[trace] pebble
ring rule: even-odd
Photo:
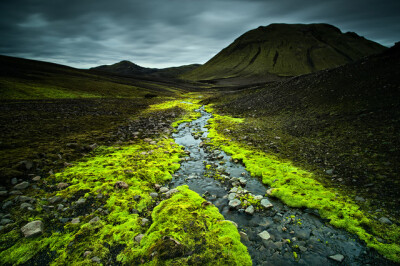
[[[69,184],[61,182],[62,183],[58,183],[57,186],[57,188],[60,190],[62,190],[68,187],[69,185]]]
[[[71,220],[71,224],[76,224],[80,223],[80,219],[78,218],[74,218]]]
[[[228,196],[228,200],[230,200],[230,201],[235,199],[236,195],[236,193],[230,193]]]
[[[83,257],[85,257],[89,256],[92,252],[90,251],[85,251],[83,255]]]
[[[166,197],[168,198],[172,196],[174,194],[180,192],[176,189],[172,189],[170,190],[166,193]]]
[[[63,198],[58,196],[52,196],[54,197],[50,197],[48,200],[48,201],[50,204],[54,204],[58,202],[62,201]]]
[[[142,221],[141,225],[144,226],[146,226],[149,221],[150,220],[146,218],[142,218],[142,220],[140,221]]]
[[[9,219],[3,219],[0,221],[0,225],[5,225],[15,222],[13,220]]]
[[[40,176],[36,176],[31,179],[36,182],[40,181],[41,177]]]
[[[241,201],[238,199],[234,199],[229,201],[229,206],[233,208],[235,208],[241,205]]]
[[[91,260],[92,261],[96,263],[100,263],[101,261],[99,257],[95,256],[96,257],[92,257]]]
[[[254,208],[251,204],[250,206],[248,206],[245,210],[246,213],[251,215],[254,214]]]
[[[140,234],[136,236],[135,235],[134,240],[139,243],[140,243],[142,239],[144,236],[143,234]]]
[[[34,221],[30,222],[21,228],[21,230],[25,237],[31,237],[42,234],[44,229],[43,226],[43,222],[39,220]]]
[[[83,205],[86,201],[86,199],[85,198],[81,198],[74,203],[79,206],[79,205]]]
[[[126,182],[122,181],[118,181],[114,184],[114,188],[119,189],[128,189],[129,187],[129,186]]]
[[[91,224],[95,223],[101,220],[100,217],[97,216],[93,218],[88,222]]]
[[[341,254],[337,254],[335,255],[334,255],[328,257],[333,260],[338,262],[342,262],[344,260],[344,256]]]
[[[159,190],[160,193],[165,193],[169,191],[170,190],[166,187],[161,187]]]
[[[392,224],[391,220],[386,217],[382,217],[379,219],[379,223],[380,222],[384,224],[391,225]]]
[[[259,238],[260,236],[263,240],[267,240],[270,239],[271,236],[270,235],[267,231],[264,231],[258,234]]]
[[[21,211],[22,210],[27,209],[31,209],[34,207],[29,203],[22,203],[20,206]]]
[[[270,208],[274,206],[273,205],[268,199],[262,199],[260,203],[262,207],[266,208]]]
[[[18,190],[22,190],[28,188],[29,186],[29,182],[25,181],[23,182],[22,182],[14,186],[14,189]]]
[[[0,197],[5,196],[9,195],[8,194],[8,192],[6,191],[0,191]]]
[[[12,178],[11,181],[12,186],[13,185],[17,184],[18,181],[17,178]]]
[[[2,209],[6,209],[12,205],[13,205],[12,201],[7,201],[3,203]]]
[[[152,198],[157,198],[158,197],[158,193],[154,192],[151,192],[150,195]]]

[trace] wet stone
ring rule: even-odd
[[[0,225],[4,225],[2,226],[13,223],[14,221],[10,219],[4,218],[6,219],[1,219],[0,224]]]
[[[245,211],[246,213],[251,215],[254,214],[254,210],[255,211],[253,206],[251,205],[249,206],[245,209]]]
[[[335,255],[334,255],[328,257],[333,260],[338,262],[342,262],[344,260],[344,256],[341,254],[337,254]]]
[[[8,195],[8,192],[6,191],[0,191],[0,197],[3,197]]]
[[[150,196],[153,198],[157,198],[158,197],[158,193],[154,192],[150,193]]]
[[[233,208],[235,208],[241,205],[241,201],[239,199],[236,199],[229,201],[229,206]]]
[[[77,206],[85,204],[86,200],[85,198],[80,198],[80,199],[75,202],[75,203]]]
[[[100,217],[97,216],[93,218],[88,222],[91,224],[93,224],[101,220]]]
[[[267,208],[272,208],[273,206],[273,204],[267,199],[262,199],[260,203],[262,207]]]
[[[100,263],[101,261],[99,257],[95,256],[96,257],[92,257],[91,260],[92,261],[96,263]]]
[[[228,196],[228,200],[230,200],[230,201],[235,199],[236,195],[236,193],[230,193]]]
[[[159,190],[160,193],[165,193],[169,191],[170,190],[166,187],[161,187]]]
[[[72,224],[76,224],[80,223],[80,219],[78,218],[73,218],[71,221]]]

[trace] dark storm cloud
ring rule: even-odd
[[[112,1],[66,0],[2,0],[0,4],[0,54],[4,54],[55,62],[80,67],[87,67],[111,63],[126,59],[145,66],[158,67],[205,62],[243,33],[258,26],[273,23],[312,23],[325,22],[337,26],[343,31],[354,31],[365,37],[389,46],[400,39],[400,1],[352,0],[317,1],[305,0],[301,1],[295,0],[195,0],[116,0]]]

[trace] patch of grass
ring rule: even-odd
[[[188,189],[187,186],[178,187],[179,193],[174,195],[172,198],[164,201],[153,210],[152,217],[153,223],[144,236],[140,245],[134,244],[127,247],[124,252],[119,255],[119,259],[125,263],[145,263],[151,261],[150,263],[155,265],[160,264],[178,264],[182,265],[191,264],[208,264],[210,263],[220,265],[251,265],[252,263],[246,248],[240,241],[240,237],[236,228],[231,222],[225,221],[223,217],[215,206],[209,204],[196,193]]]

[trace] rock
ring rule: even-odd
[[[18,190],[22,190],[28,188],[29,186],[29,182],[25,181],[23,182],[18,184],[14,186],[14,189]]]
[[[236,193],[230,193],[228,196],[228,200],[230,200],[230,201],[235,199],[236,195]]]
[[[71,220],[71,224],[76,224],[80,223],[80,221],[79,216],[78,218],[74,218]]]
[[[230,191],[231,193],[235,193],[239,190],[238,189],[237,187],[233,187]]]
[[[18,181],[17,178],[12,178],[11,181],[12,186],[13,185],[17,184]]]
[[[267,208],[272,208],[273,206],[273,204],[267,199],[262,199],[260,203],[262,207]]]
[[[146,226],[149,221],[147,218],[142,218],[142,220],[140,221],[142,221],[141,225],[144,226]]]
[[[311,231],[310,229],[304,228],[305,229],[301,228],[302,229],[298,228],[300,229],[296,230],[296,236],[301,239],[306,240],[310,237]]]
[[[27,202],[34,203],[36,200],[33,198],[26,196],[19,196],[15,198],[15,201],[18,202]]]
[[[229,201],[229,206],[233,208],[235,208],[241,205],[241,201],[238,199],[234,199]]]
[[[135,235],[134,240],[139,243],[140,243],[142,239],[144,236],[143,234],[140,234],[136,236]]]
[[[254,214],[254,208],[251,204],[250,206],[248,206],[245,210],[246,213],[251,215]]]
[[[93,253],[90,251],[85,251],[83,255],[83,257],[87,257]]]
[[[154,192],[151,192],[150,195],[152,198],[157,198],[158,197],[158,193]]]
[[[14,221],[10,219],[4,218],[5,219],[1,219],[0,224],[0,225],[4,225],[3,226],[14,222]]]
[[[80,199],[75,202],[75,203],[77,206],[82,205],[86,202],[86,199],[84,198],[80,198]]]
[[[337,254],[335,255],[334,255],[328,257],[333,260],[338,262],[342,262],[344,260],[344,256],[341,254]]]
[[[334,169],[329,169],[325,171],[327,173],[325,174],[332,175],[334,170]]]
[[[91,260],[92,261],[96,263],[100,263],[101,261],[99,257],[95,256],[96,257],[92,257]]]
[[[42,234],[44,229],[42,221],[38,220],[37,220],[29,223],[22,227],[21,230],[25,237],[31,237]]]
[[[31,209],[34,207],[29,203],[22,203],[20,206],[21,211],[22,210],[27,209]]]
[[[299,246],[299,250],[302,252],[306,252],[308,249],[307,248],[303,246]]]
[[[22,192],[18,190],[15,190],[8,193],[11,195],[23,195],[23,193]]]
[[[255,200],[259,201],[263,199],[263,196],[261,195],[255,195],[254,197],[254,201]]]
[[[62,190],[68,187],[69,185],[70,184],[66,183],[61,182],[57,184],[57,188],[58,190]]]
[[[41,177],[40,176],[36,176],[31,179],[36,182],[40,181]]]
[[[11,201],[7,201],[3,203],[2,209],[6,209],[13,205],[13,202]]]
[[[161,187],[159,190],[160,193],[165,193],[169,191],[170,190],[166,187]]]
[[[8,192],[6,191],[0,191],[0,197],[3,197],[8,195]]]
[[[365,202],[365,199],[363,197],[357,196],[355,197],[355,201],[364,202]]]
[[[382,217],[379,219],[379,223],[380,222],[384,224],[391,225],[392,224],[391,220],[386,217]]]
[[[93,218],[88,222],[91,224],[95,223],[101,220],[100,217],[97,216]]]
[[[62,201],[63,198],[58,196],[52,196],[54,197],[50,197],[48,200],[48,201],[50,204],[54,204],[58,202]]]
[[[176,189],[172,189],[170,190],[166,193],[166,197],[168,198],[172,196],[174,194],[180,192]]]
[[[245,185],[247,184],[247,180],[245,178],[241,177],[239,179],[240,184],[244,186]]]
[[[61,223],[65,223],[69,222],[70,218],[61,218],[59,219]]]
[[[267,231],[264,231],[258,234],[259,238],[260,236],[263,240],[267,240],[270,239],[271,236],[270,235]]]
[[[128,189],[129,187],[129,185],[123,181],[118,181],[114,184],[114,188],[119,189]]]
[[[154,189],[157,191],[159,191],[161,187],[162,186],[158,184],[154,184]]]

